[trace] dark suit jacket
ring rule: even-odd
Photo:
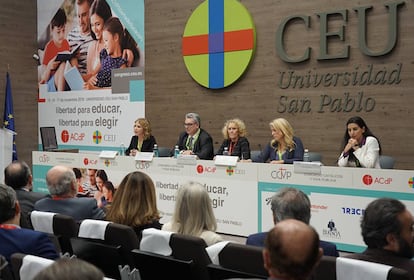
[[[261,233],[252,234],[247,237],[246,244],[260,247],[264,247],[264,241],[266,237],[267,233],[268,232],[259,232]],[[323,250],[324,251],[324,255],[329,256],[339,257],[339,254],[337,250],[336,245],[330,242],[328,242],[320,240],[320,246]]]
[[[154,144],[157,144],[154,136],[150,135],[150,137],[142,142],[141,152],[152,152],[153,150]],[[138,143],[138,136],[132,136],[129,146],[125,152],[126,155],[130,155],[130,151],[134,149],[137,149]]]
[[[294,150],[285,152],[282,156],[282,160],[283,159],[285,164],[293,164],[294,161],[303,161],[304,149],[303,143],[302,142],[300,138],[293,136],[293,140],[296,145]],[[258,160],[260,162],[265,162],[275,160],[279,160],[278,155],[273,146],[272,147],[270,143],[269,142],[261,153]]]
[[[397,255],[393,252],[388,250],[371,248],[367,248],[364,252],[352,254],[343,257],[349,258],[372,262],[383,264],[391,266],[405,270],[410,274],[411,279],[414,279],[414,263],[411,259],[402,257]]]
[[[10,258],[12,254],[17,253],[29,254],[50,259],[57,259],[59,256],[54,245],[50,240],[46,234],[28,229],[19,228],[13,229],[4,229],[0,228],[0,254],[4,256],[10,263]]]
[[[21,215],[20,226],[26,228],[30,228],[30,225],[28,221],[28,215],[32,210],[33,212],[35,202],[47,196],[46,195],[46,194],[35,192],[31,192],[21,189],[15,189],[17,198],[19,202],[21,209]]]
[[[199,159],[209,160],[213,159],[214,155],[213,141],[211,136],[204,130],[200,128],[201,131],[197,140],[193,145],[193,153],[197,155]],[[186,150],[186,146],[185,146],[187,139],[189,135],[185,132],[182,132],[180,135],[176,145],[178,145],[180,150]]]
[[[238,156],[241,160],[243,154],[243,159],[250,159],[251,157],[250,152],[250,148],[249,143],[246,137],[240,137],[238,141],[235,145],[232,152],[231,156]],[[224,150],[224,147],[229,147],[230,145],[231,140],[229,139],[225,139],[227,140],[224,140],[218,151],[216,155],[222,155]]]
[[[86,219],[94,219],[101,220],[105,218],[105,214],[103,210],[97,207],[97,201],[93,198],[79,197],[81,198],[72,198],[60,199],[56,200],[52,198],[48,197],[35,202],[35,210],[43,211],[48,212],[52,212],[67,215],[73,217],[75,220],[80,221]]]

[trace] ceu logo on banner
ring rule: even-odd
[[[67,143],[69,140],[70,136],[68,131],[67,130],[63,130],[61,133],[61,139],[63,143]]]
[[[410,179],[409,177],[408,184],[410,188],[414,188],[414,177],[411,177]]]
[[[234,170],[230,165],[226,170],[226,174],[230,176],[234,174]]]
[[[193,79],[198,83],[206,88],[217,89],[223,88],[228,86],[235,82],[244,73],[252,59],[255,47],[256,33],[252,18],[247,9],[238,0],[206,0],[197,7],[188,20],[184,32],[182,42],[182,53],[186,67]]]
[[[93,134],[93,142],[96,144],[100,144],[102,140],[102,135],[100,131],[96,130]]]

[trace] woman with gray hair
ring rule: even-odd
[[[182,234],[190,235],[200,237],[205,240],[206,244],[209,246],[222,240],[221,236],[215,233],[217,226],[216,219],[214,215],[211,200],[206,189],[200,183],[194,182],[189,182],[178,188],[174,213],[171,221],[163,225],[162,230],[176,232]]]

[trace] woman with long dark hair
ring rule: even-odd
[[[381,147],[378,139],[370,130],[363,119],[358,116],[356,116],[349,119],[346,124],[346,129],[342,145],[343,149],[338,160],[338,166],[362,167],[367,168],[381,168],[380,166],[379,157],[381,153]]]

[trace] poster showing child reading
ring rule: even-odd
[[[39,117],[39,127],[56,127],[59,148],[69,149],[74,148],[91,151],[113,150],[130,141],[128,132],[136,118],[145,116],[145,84],[144,69],[145,65],[144,14],[144,0],[38,0],[38,53],[34,56],[39,58],[38,75],[39,90],[38,95]]]

